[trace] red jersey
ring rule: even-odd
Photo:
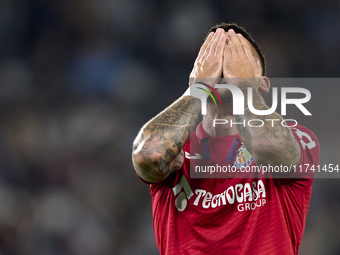
[[[157,246],[161,255],[187,255],[204,254],[253,255],[290,255],[297,254],[304,232],[307,213],[310,201],[314,174],[308,177],[302,176],[299,170],[291,174],[289,178],[279,178],[272,173],[262,174],[257,173],[237,178],[190,178],[190,168],[198,166],[201,159],[210,159],[239,169],[245,166],[257,166],[252,157],[243,145],[239,135],[220,137],[209,137],[204,131],[201,123],[183,148],[185,157],[182,167],[159,184],[150,184],[150,191],[152,198],[153,223]],[[301,158],[300,165],[309,164],[319,164],[320,148],[316,136],[309,130],[300,124],[291,129],[301,149]]]

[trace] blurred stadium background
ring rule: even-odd
[[[121,255],[158,254],[152,228],[151,204],[148,187],[137,179],[131,164],[131,144],[141,125],[182,94],[187,86],[188,76],[199,48],[208,29],[221,21],[238,23],[246,27],[261,46],[267,58],[269,77],[340,77],[340,2],[335,0],[226,1],[104,0],[0,0],[0,7],[0,240],[0,255],[103,255],[114,254]],[[300,251],[300,255],[340,255],[340,180],[316,179],[305,234]],[[339,115],[338,101],[340,89],[336,86],[333,91],[322,90],[311,98],[319,97],[314,104],[327,105],[332,111],[322,114],[331,117],[331,113]],[[319,138],[328,136],[339,145],[339,116],[329,125],[317,124],[314,131]],[[332,154],[339,160],[339,148],[328,149],[327,143],[322,151],[322,157]]]

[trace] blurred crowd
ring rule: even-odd
[[[269,77],[338,77],[340,73],[340,2],[335,0],[300,1],[286,0],[237,1],[119,0],[0,0],[0,229],[0,255],[109,255],[159,254],[155,244],[152,225],[151,199],[147,186],[138,180],[131,163],[131,144],[140,127],[185,91],[193,62],[209,28],[219,22],[236,22],[247,28],[261,47],[267,59]],[[315,183],[304,239],[300,251],[301,255],[340,255],[340,180],[318,180]],[[320,93],[320,103],[335,103],[327,99],[329,93]],[[339,151],[322,151],[322,156],[331,154],[339,156]],[[315,127],[322,133],[326,129],[320,124]],[[320,139],[326,135],[315,132]],[[336,118],[333,129],[340,122]]]

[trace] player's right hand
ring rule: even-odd
[[[209,85],[213,86],[218,83],[222,76],[223,58],[223,54],[226,43],[227,37],[226,33],[223,28],[218,28],[215,33],[211,32],[206,39],[204,43],[201,47],[198,55],[195,61],[193,69],[189,77],[189,86],[198,82],[203,82]]]

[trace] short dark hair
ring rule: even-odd
[[[226,23],[222,22],[222,23],[216,25],[211,28],[208,34],[211,32],[215,32],[218,28],[223,28],[226,32],[230,29],[232,29],[236,32],[234,33],[238,33],[242,34],[243,37],[246,38],[255,49],[259,56],[262,68],[262,75],[265,76],[266,74],[266,62],[265,57],[260,48],[253,38],[251,36],[246,30],[246,29],[234,23]]]

